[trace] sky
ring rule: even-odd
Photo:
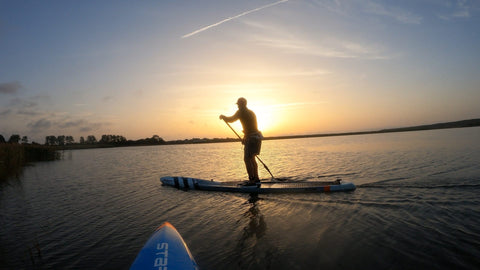
[[[416,0],[394,1],[368,0],[266,0],[86,1],[0,1],[0,134],[8,139],[11,134],[18,134],[40,143],[45,143],[45,136],[68,135],[78,141],[81,136],[111,134],[134,140],[158,135],[165,140],[236,137],[220,118],[220,114],[233,115],[237,108],[235,103],[240,96],[248,100],[247,106],[257,114],[259,127],[265,136],[294,135],[372,130],[480,118],[480,1],[454,0]],[[240,123],[232,125],[240,133]]]

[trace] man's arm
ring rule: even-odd
[[[224,115],[220,115],[220,119],[230,123],[231,122],[233,122],[239,119],[238,114],[238,110],[234,115],[229,117]]]

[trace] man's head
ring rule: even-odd
[[[247,102],[247,100],[245,98],[241,97],[238,99],[236,104],[237,104],[239,108],[246,108]]]

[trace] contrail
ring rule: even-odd
[[[190,33],[183,36],[181,37],[183,38],[187,38],[191,36],[195,35],[206,30],[224,23],[229,21],[243,16],[253,12],[259,11],[263,9],[277,5],[281,3],[289,1],[290,0],[280,0],[282,1],[275,2],[258,8],[244,12],[238,15],[231,17],[228,18],[221,21],[202,28],[193,32]]]

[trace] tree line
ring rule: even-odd
[[[11,135],[8,141],[0,134],[0,143],[16,143],[16,144],[20,143],[20,140],[23,143],[28,143],[28,137],[26,136],[20,137],[20,135],[16,134]]]
[[[85,139],[82,135],[77,143],[73,136],[69,136],[63,135],[55,136],[51,135],[45,137],[45,141],[44,145],[51,146],[57,146],[80,145],[109,145],[118,146],[141,145],[154,145],[165,144],[165,142],[162,138],[157,135],[153,135],[151,138],[147,138],[138,140],[127,140],[124,136],[118,135],[102,135],[99,141],[94,135],[88,135]],[[6,140],[0,133],[0,143],[25,144],[29,144],[29,138],[26,136],[21,137],[20,135],[14,134],[10,136],[9,140]],[[31,144],[39,145],[40,144],[32,141]]]

